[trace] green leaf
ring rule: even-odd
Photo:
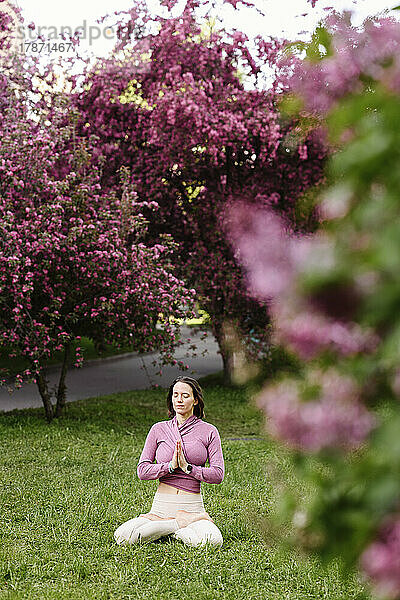
[[[318,61],[324,58],[324,57],[332,55],[332,46],[331,42],[332,36],[327,29],[321,26],[318,26],[312,36],[312,40],[306,49],[306,54],[309,60],[314,61]]]

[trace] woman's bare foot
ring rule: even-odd
[[[180,528],[183,528],[194,522],[204,519],[208,520],[214,522],[207,512],[199,513],[191,513],[184,510],[178,510],[176,514],[176,519]]]

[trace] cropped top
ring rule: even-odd
[[[143,480],[153,480],[158,479],[162,482],[179,489],[194,493],[200,493],[200,482],[220,484],[224,477],[224,462],[219,433],[216,427],[193,415],[188,418],[183,424],[179,426],[176,415],[171,420],[158,422],[152,426],[147,436],[143,450],[141,454],[137,468],[138,477]],[[192,473],[186,474],[179,466],[173,473],[169,473],[169,463],[172,459],[177,440],[181,440],[182,449],[187,462],[193,465]],[[210,466],[205,466],[207,459]]]

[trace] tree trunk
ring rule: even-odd
[[[232,346],[227,338],[226,333],[222,324],[218,323],[212,326],[213,332],[217,341],[221,355],[223,363],[223,374],[224,384],[228,386],[232,385],[233,381],[234,365],[234,354]]]
[[[57,393],[57,399],[55,411],[55,417],[61,416],[63,410],[65,405],[66,399],[66,386],[65,381],[68,365],[68,360],[70,352],[70,344],[67,344],[64,349],[64,357],[61,371]]]
[[[227,351],[222,355],[223,365],[223,379],[225,385],[230,386],[233,384],[234,362],[234,355],[231,351]]]
[[[104,341],[94,341],[94,347],[97,354],[101,356],[101,354],[105,352],[107,350],[107,346],[102,342]]]
[[[54,409],[51,401],[51,397],[48,390],[47,381],[41,371],[40,373],[36,375],[36,381],[39,391],[40,395],[42,399],[45,411],[46,418],[48,422],[51,422],[54,417]]]

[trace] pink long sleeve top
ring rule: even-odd
[[[216,427],[193,415],[186,420],[183,424],[178,426],[176,414],[171,420],[159,422],[153,425],[148,433],[142,453],[140,457],[137,469],[138,477],[142,480],[153,480],[158,479],[162,482],[179,489],[194,493],[200,493],[200,482],[212,483],[216,484],[221,483],[224,477],[224,463],[219,432]],[[192,473],[186,474],[179,466],[173,473],[169,473],[169,463],[172,459],[177,440],[181,440],[183,452],[187,462],[193,465]],[[208,459],[209,467],[205,466]]]

